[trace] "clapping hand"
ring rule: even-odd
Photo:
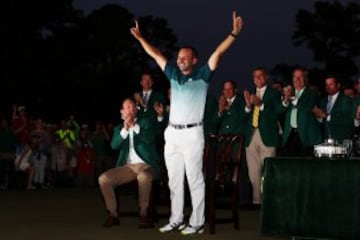
[[[320,108],[316,106],[315,105],[313,109],[312,110],[312,111],[317,118],[326,118],[326,113]]]
[[[158,115],[159,116],[163,116],[164,114],[164,107],[161,103],[157,102],[154,103],[154,108]]]
[[[226,99],[224,95],[221,95],[219,99],[219,113],[223,113],[224,110],[228,109],[229,106]]]
[[[247,108],[251,108],[252,103],[252,99],[251,99],[252,97],[249,91],[247,90],[246,90],[243,92],[244,98],[246,105]]]
[[[284,87],[283,89],[283,93],[284,99],[282,100],[286,103],[292,98],[294,94],[293,87],[289,85],[289,86]]]

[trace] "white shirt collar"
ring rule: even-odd
[[[336,101],[336,100],[340,92],[339,90],[338,92],[333,95],[328,95],[329,98],[330,96],[333,103]]]
[[[232,98],[228,99],[226,99],[229,104],[233,104],[232,103],[236,97],[236,96],[235,94]]]
[[[143,91],[143,95],[145,95],[145,93],[147,93],[149,97],[151,95],[152,91],[152,89],[151,89],[147,91]]]

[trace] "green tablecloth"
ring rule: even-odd
[[[261,212],[261,233],[265,236],[281,236],[286,237],[293,236],[323,238],[348,239],[360,239],[360,158],[338,159],[294,158],[265,158],[263,189],[263,200]]]

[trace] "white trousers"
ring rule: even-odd
[[[203,172],[203,160],[204,142],[203,127],[199,126],[183,129],[176,129],[168,125],[164,133],[165,141],[164,157],[168,173],[171,205],[171,215],[169,221],[172,222],[183,222],[184,213],[184,177],[186,175],[191,197],[192,211],[189,221],[189,225],[196,226],[203,225],[205,221],[204,213],[205,207],[205,186]]]

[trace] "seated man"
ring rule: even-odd
[[[158,156],[155,143],[155,133],[151,119],[147,117],[140,118],[136,118],[137,112],[135,103],[129,99],[125,99],[123,103],[120,111],[123,123],[115,128],[111,142],[111,147],[120,151],[116,167],[109,170],[100,175],[99,180],[100,187],[109,215],[103,226],[108,227],[119,224],[116,199],[115,195],[114,188],[120,185],[136,180],[138,181],[139,196],[140,218],[139,228],[152,228],[153,224],[150,220],[148,214],[148,209],[150,196],[152,185],[152,181],[158,172],[159,168],[158,163]]]

